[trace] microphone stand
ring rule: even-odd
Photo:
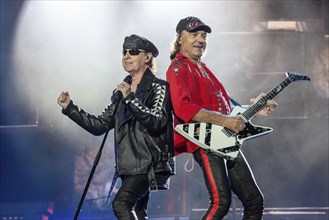
[[[99,150],[94,161],[92,169],[89,176],[88,180],[86,184],[81,198],[77,209],[74,218],[74,220],[77,220],[79,214],[84,200],[91,182],[93,176],[99,161],[101,156],[105,141],[110,130],[111,129],[108,129],[105,134],[103,140],[103,141]],[[121,91],[116,91],[114,95],[114,100],[112,100],[112,103],[116,103],[117,104],[116,107],[113,112],[113,116],[116,112],[118,107],[118,102],[122,99],[122,95],[123,96]],[[125,77],[124,82],[125,82],[130,85],[132,80],[132,77],[129,75]]]
[[[111,129],[108,129],[104,136],[102,143],[94,161],[92,169],[90,173],[86,184],[82,195],[77,209],[76,210],[74,218],[74,220],[77,220],[84,200],[87,193],[92,179],[95,172],[97,166],[100,160],[102,152],[105,142],[105,141],[110,130]]]

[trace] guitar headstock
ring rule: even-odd
[[[304,80],[311,81],[311,79],[307,76],[303,74],[291,72],[286,72],[287,77],[292,81]]]

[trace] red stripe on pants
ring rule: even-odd
[[[213,203],[212,207],[209,211],[209,213],[206,219],[209,220],[211,220],[213,217],[217,209],[218,209],[220,200],[219,195],[213,175],[210,165],[209,160],[204,149],[200,149],[200,151],[204,167],[207,177],[211,190],[213,198]]]

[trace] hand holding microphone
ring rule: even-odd
[[[131,93],[131,86],[132,78],[129,74],[124,80],[124,81],[117,85],[117,87],[116,92],[120,98],[121,100],[122,96],[124,98]]]
[[[131,87],[128,83],[124,82],[123,82],[117,85],[117,92],[119,92],[119,90],[122,94],[123,98],[124,98],[129,94],[131,93]]]
[[[124,97],[125,97],[130,93],[131,89],[130,90],[130,85],[132,81],[132,78],[129,74],[124,80],[123,82],[117,85],[117,89],[116,90],[112,96],[111,98],[112,104],[115,104],[116,106],[114,110],[113,109],[113,114],[115,114],[117,110],[119,101]]]

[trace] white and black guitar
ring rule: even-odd
[[[229,115],[234,116],[238,115],[242,118],[246,125],[245,129],[237,134],[230,129],[213,124],[207,123],[196,123],[180,124],[175,127],[175,130],[184,137],[202,148],[210,150],[214,153],[227,159],[232,159],[236,158],[243,142],[247,140],[267,134],[273,131],[273,129],[268,127],[258,126],[253,125],[250,121],[256,114],[259,111],[266,106],[268,100],[272,99],[291,83],[300,80],[312,80],[307,76],[302,74],[290,72],[286,72],[286,78],[272,89],[263,97],[248,108],[243,108],[237,105]]]

